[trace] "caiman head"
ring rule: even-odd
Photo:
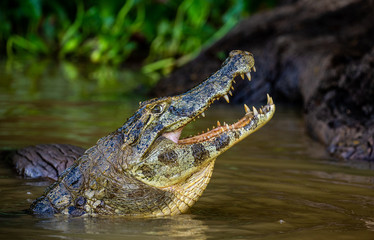
[[[253,107],[252,111],[244,104],[245,115],[238,121],[230,125],[221,125],[217,120],[217,126],[205,133],[188,138],[180,139],[181,132],[186,125],[200,116],[204,116],[204,113],[214,101],[223,98],[229,103],[228,94],[232,95],[231,91],[235,82],[234,77],[239,76],[251,80],[251,71],[255,71],[254,60],[252,53],[236,50],[231,52],[229,56],[222,65],[221,69],[199,85],[185,93],[175,96],[149,100],[140,104],[140,108],[129,120],[123,128],[126,129],[124,140],[123,149],[132,148],[132,158],[126,161],[126,167],[131,176],[145,184],[174,194],[179,202],[177,209],[170,207],[170,211],[163,211],[163,214],[173,214],[183,212],[193,205],[206,187],[211,175],[216,157],[267,123],[273,116],[275,109],[272,98],[267,95],[267,104],[259,109]]]

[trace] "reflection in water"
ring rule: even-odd
[[[46,60],[41,60],[37,63],[23,59],[12,59],[5,62],[0,62],[1,79],[0,84],[1,99],[13,100],[26,100],[24,101],[43,99],[66,100],[114,100],[125,99],[129,97],[133,98],[140,94],[145,94],[155,82],[139,72],[137,72],[106,65],[85,64],[78,62],[74,62]]]
[[[367,164],[350,166],[338,161],[333,161],[326,156],[324,147],[314,142],[305,135],[301,116],[296,111],[278,106],[273,120],[263,128],[238,144],[218,158],[211,181],[203,195],[189,213],[179,216],[163,218],[134,219],[122,218],[77,218],[59,217],[48,219],[41,219],[28,215],[23,212],[30,204],[32,200],[40,196],[48,182],[18,178],[4,161],[0,159],[0,239],[176,239],[352,239],[373,239],[374,223],[374,174]],[[54,68],[41,62],[41,66],[57,73],[50,75],[40,74],[40,69],[30,71],[35,74],[33,79],[22,80],[23,76],[14,71],[13,77],[5,76],[0,84],[0,149],[18,147],[39,143],[68,143],[86,147],[93,145],[97,139],[118,128],[137,108],[138,100],[125,100],[120,98],[115,101],[103,102],[70,101],[77,98],[95,99],[95,86],[102,84],[106,86],[118,86],[110,80],[96,85],[100,75],[91,77],[96,84],[87,86],[79,80],[80,73],[60,68],[74,68],[69,64]],[[213,106],[206,113],[206,117],[186,126],[183,135],[194,134],[214,125],[217,121],[232,123],[243,115],[243,108],[224,105]],[[61,71],[67,71],[71,76],[66,77]],[[46,79],[63,76],[50,82]]]
[[[202,221],[195,219],[194,215],[187,214],[173,217],[139,219],[129,218],[94,218],[90,217],[84,218],[70,218],[62,216],[51,219],[43,220],[39,221],[36,225],[37,228],[55,231],[59,232],[60,235],[65,237],[72,236],[105,235],[105,239],[114,239],[118,236],[123,236],[124,239],[133,239],[133,237],[142,237],[151,239],[156,237],[187,238],[193,237],[195,239],[206,239],[205,233],[208,227]]]
[[[128,218],[118,217],[114,218],[106,217],[92,217],[72,218],[65,216],[58,216],[46,219],[33,217],[20,212],[0,212],[0,220],[3,224],[0,227],[0,239],[49,239],[53,237],[60,239],[101,239],[109,240],[114,239],[131,239],[160,239],[164,238],[181,239],[207,239],[206,232],[208,232],[208,226],[204,224],[204,221],[196,219],[196,215],[186,214],[172,217],[154,218]]]

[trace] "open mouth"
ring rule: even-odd
[[[257,109],[254,107],[252,107],[252,111],[245,103],[244,105],[245,115],[240,119],[236,122],[232,124],[221,124],[218,120],[216,126],[213,126],[211,130],[208,128],[206,132],[194,136],[181,139],[180,138],[184,126],[172,132],[163,133],[163,136],[171,140],[177,144],[184,145],[189,144],[193,144],[211,140],[226,132],[234,131],[245,127],[246,126],[250,125],[252,121],[260,120],[264,120],[266,121],[270,119],[275,108],[272,98],[267,94],[267,104]],[[240,75],[242,79],[245,79],[245,75],[250,82],[251,79],[250,71],[245,73],[238,73],[229,81],[227,90],[225,94],[212,98],[202,112],[193,117],[185,126],[190,122],[201,116],[205,117],[205,112],[214,101],[224,98],[228,104],[229,102],[229,97],[228,95],[232,96],[232,90],[234,90],[233,84],[235,83],[235,77]],[[256,70],[254,66],[251,69],[255,72]]]

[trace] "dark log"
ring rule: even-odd
[[[13,151],[2,152],[2,156],[10,161],[17,173],[21,176],[27,178],[49,178],[57,181],[58,176],[67,168],[71,166],[75,160],[79,158],[84,153],[85,149],[75,146],[67,144],[41,144],[39,145],[31,146]]]
[[[239,103],[264,101],[266,93],[270,93],[275,101],[300,102],[305,108],[306,125],[309,134],[326,145],[328,150],[334,157],[346,159],[374,159],[373,147],[374,143],[374,0],[300,0],[295,3],[279,7],[267,12],[260,13],[242,21],[224,37],[205,50],[194,60],[175,71],[169,76],[161,80],[152,92],[157,96],[174,95],[194,86],[218,69],[222,61],[222,56],[226,56],[233,49],[247,50],[255,55],[257,73],[253,74],[252,84],[243,83],[236,88],[232,101]]]

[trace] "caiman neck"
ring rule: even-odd
[[[215,158],[204,167],[198,172],[192,175],[183,182],[167,187],[161,189],[168,192],[173,196],[171,200],[162,210],[152,213],[152,216],[176,215],[178,214],[187,212],[196,202],[203,193],[207,186],[211,178],[214,168]]]

